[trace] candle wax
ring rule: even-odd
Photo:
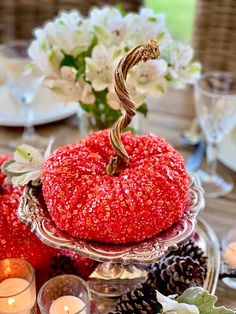
[[[80,311],[85,307],[85,303],[79,298],[74,296],[63,296],[61,297],[60,297],[54,301],[53,302],[50,308],[49,314],[74,314],[78,313],[78,312],[82,314],[86,314],[86,310]]]
[[[25,289],[30,285],[28,281],[21,278],[8,278],[0,283],[0,314],[9,314],[7,313],[16,314],[30,314],[30,310],[33,306],[35,302],[31,294],[29,289]]]
[[[231,242],[233,243],[229,243],[229,245],[224,249],[223,253],[223,257],[225,261],[228,265],[231,268],[236,269],[236,242]]]

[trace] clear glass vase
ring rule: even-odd
[[[106,116],[102,114],[100,115],[94,115],[93,113],[83,110],[79,105],[77,113],[78,122],[79,134],[79,139],[87,137],[91,132],[111,128],[116,121],[118,120],[119,116],[120,115],[114,116]],[[130,124],[127,128],[127,130],[129,130],[137,134],[141,134],[141,120],[140,113],[136,113],[135,117],[132,120]]]

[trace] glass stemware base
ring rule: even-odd
[[[34,128],[30,128],[30,129],[25,130],[22,135],[22,137],[17,138],[10,141],[9,142],[9,146],[14,149],[19,146],[25,144],[32,146],[39,149],[44,149],[46,148],[48,144],[50,139],[42,136],[37,133],[36,133]]]
[[[196,173],[201,182],[201,184],[204,190],[205,194],[205,196],[211,198],[215,198],[228,194],[233,188],[233,181],[230,176],[229,176],[225,174],[221,176],[217,175],[208,175],[210,174],[203,170],[198,170]]]

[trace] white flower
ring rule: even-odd
[[[158,97],[166,90],[168,85],[176,87],[182,87],[189,83],[194,83],[199,75],[200,67],[198,63],[191,63],[193,52],[190,46],[172,40],[170,33],[165,28],[165,15],[146,8],[141,9],[139,13],[130,13],[123,16],[117,8],[111,7],[105,7],[101,9],[93,9],[88,18],[82,17],[79,11],[63,12],[53,20],[47,23],[41,28],[36,30],[34,34],[35,38],[29,49],[29,53],[33,61],[44,74],[47,86],[56,92],[59,98],[65,102],[74,101],[80,101],[87,105],[95,102],[94,92],[106,90],[108,105],[115,109],[119,109],[119,103],[113,89],[114,77],[114,71],[119,61],[126,51],[151,39],[155,39],[160,43],[161,59],[147,62],[134,67],[128,74],[127,87],[138,108],[145,101],[147,96]],[[71,68],[66,68],[61,65],[66,65]]]
[[[49,88],[54,91],[60,100],[66,103],[80,101],[86,104],[90,104],[94,103],[95,99],[94,94],[93,96],[91,85],[86,82],[82,79],[76,80],[77,70],[71,67],[63,66],[60,71],[60,77],[55,79],[49,79],[45,81],[45,86]]]
[[[34,33],[38,35],[38,39],[34,40],[31,44],[28,51],[29,55],[33,61],[37,66],[45,75],[50,76],[54,76],[58,74],[60,66],[61,60],[63,59],[63,55],[61,51],[58,49],[57,50],[52,48],[47,40],[43,35],[41,30],[38,30]]]
[[[176,301],[172,299],[161,294],[160,292],[156,291],[157,300],[162,306],[162,313],[165,314],[169,313],[182,314],[198,314],[200,313],[198,308],[194,305],[191,305],[183,303],[179,303]]]
[[[86,80],[91,82],[92,87],[96,91],[101,91],[111,86],[113,82],[114,71],[118,63],[120,54],[120,50],[113,46],[108,48],[102,45],[98,45],[93,49],[92,53],[91,58],[87,57],[86,60]]]
[[[6,174],[8,179],[13,185],[18,186],[22,186],[32,181],[36,184],[38,184],[40,180],[42,170],[44,163],[49,157],[51,152],[51,147],[54,140],[50,140],[49,144],[44,154],[44,155],[37,149],[31,146],[27,145],[22,145],[17,147],[12,160],[10,160],[4,163],[2,169]]]
[[[126,18],[130,29],[135,29],[135,32],[132,33],[133,41],[133,46],[146,42],[152,39],[157,39],[161,44],[161,41],[165,38],[167,31],[166,33],[165,24],[165,15],[161,13],[162,14],[159,14],[155,13],[152,9],[142,8],[139,14],[128,14]]]
[[[126,18],[127,17],[123,17],[121,13],[118,9],[106,7],[102,9],[93,9],[90,14],[90,20],[93,27],[96,35],[98,39],[99,44],[102,44],[106,46],[118,45],[120,47],[126,46],[127,42],[131,37],[132,28],[130,28]]]
[[[167,84],[166,80],[164,77],[167,71],[167,64],[165,60],[162,59],[158,60],[153,60],[141,63],[132,70],[130,72],[128,80],[131,86],[135,86],[138,92],[143,94],[147,94],[153,97],[158,97],[166,90]]]
[[[81,94],[79,100],[80,101],[85,104],[93,104],[95,101],[95,97],[92,90],[91,85],[87,83],[87,82],[80,78],[79,83],[81,87]]]

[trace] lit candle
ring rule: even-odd
[[[64,296],[60,297],[54,301],[53,302],[50,308],[50,310],[49,314],[75,314],[77,313],[86,314],[85,305],[85,304],[80,298],[73,296]]]
[[[228,265],[231,268],[236,269],[236,242],[232,242],[224,249],[223,253],[223,257],[225,261]]]
[[[5,314],[9,313],[14,314],[29,314],[35,303],[35,295],[32,295],[30,291],[27,287],[29,286],[29,282],[27,280],[20,278],[10,278],[3,280],[0,284],[0,314]]]

